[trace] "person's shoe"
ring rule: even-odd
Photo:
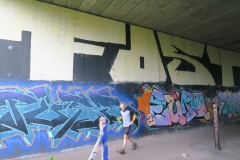
[[[135,150],[137,147],[137,143],[133,142],[132,143],[132,150]]]
[[[121,154],[125,154],[124,149],[121,149],[119,150],[116,151]]]

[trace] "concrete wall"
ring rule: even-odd
[[[99,133],[98,122],[99,117],[106,117],[108,122],[108,134],[110,140],[121,138],[123,133],[121,124],[116,121],[116,117],[119,116],[119,102],[125,102],[130,110],[134,111],[137,115],[137,119],[132,127],[132,135],[136,137],[146,135],[191,128],[200,125],[206,125],[212,122],[212,103],[218,103],[220,120],[233,120],[239,117],[239,109],[240,94],[239,90],[240,80],[239,74],[240,70],[240,54],[162,33],[83,13],[35,1],[1,0],[0,5],[0,133],[0,152],[1,158],[10,158],[46,152],[53,152],[94,143]]]

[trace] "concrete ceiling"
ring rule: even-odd
[[[135,25],[166,33],[180,37],[204,43],[240,53],[240,0],[37,0],[44,2],[87,13]]]

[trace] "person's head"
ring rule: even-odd
[[[125,111],[126,107],[124,103],[120,103],[120,107],[122,111]]]

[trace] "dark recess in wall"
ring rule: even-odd
[[[144,69],[144,57],[140,57],[140,68]]]
[[[30,58],[31,38],[31,32],[26,31],[22,31],[22,37],[21,41],[16,41],[6,40],[0,39],[0,79],[19,79],[28,80],[30,77]]]

